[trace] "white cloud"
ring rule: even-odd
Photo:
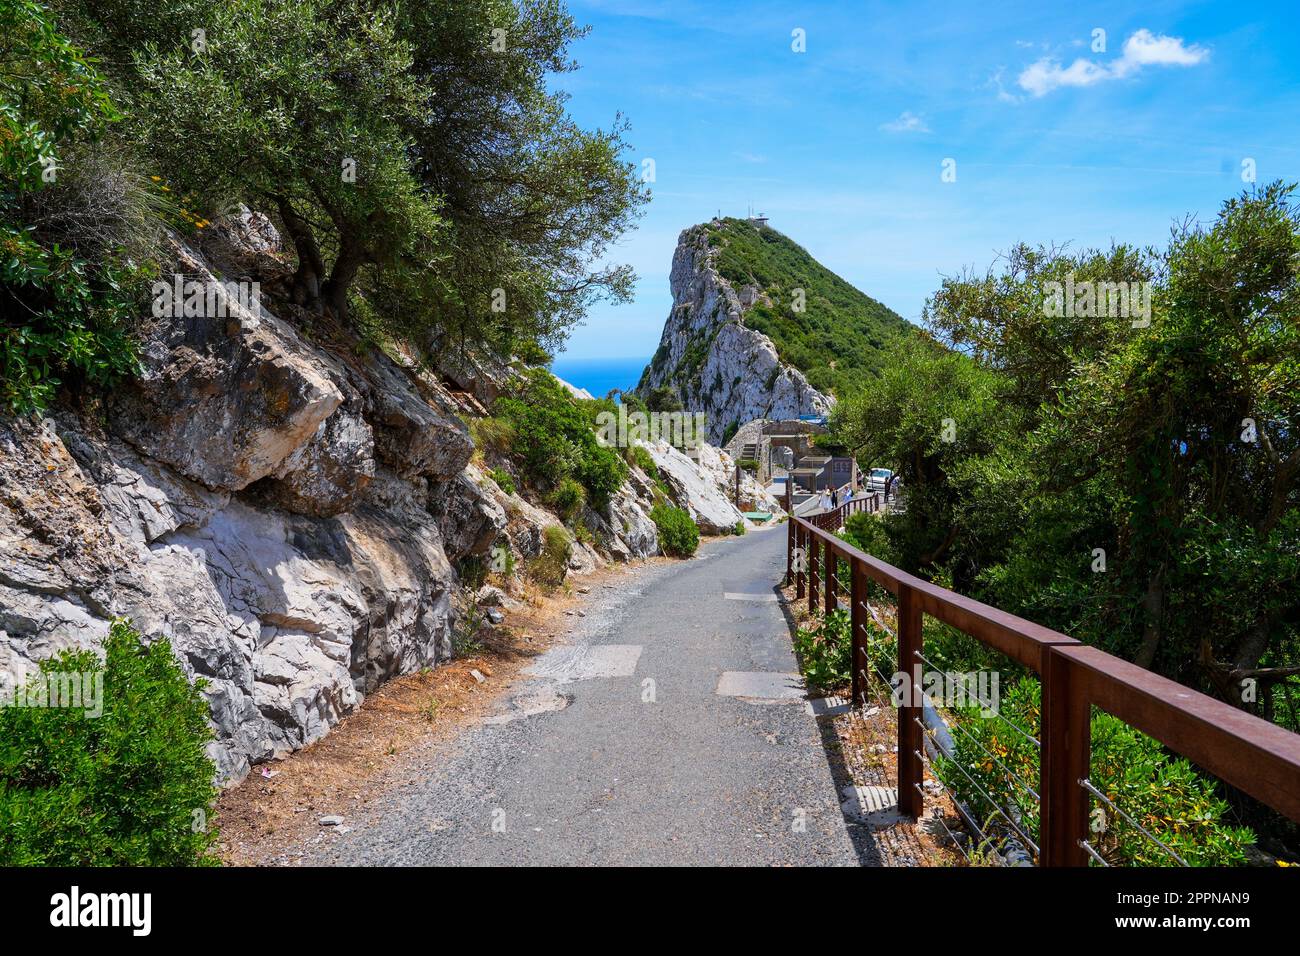
[[[883,124],[879,128],[884,131],[895,133],[929,133],[930,129],[923,118],[909,111],[903,111],[897,119]]]
[[[1204,61],[1209,56],[1209,50],[1196,44],[1186,45],[1181,38],[1153,34],[1149,29],[1139,29],[1124,42],[1121,56],[1107,64],[1079,57],[1066,68],[1050,57],[1041,59],[1026,67],[1017,78],[1018,85],[1033,96],[1040,97],[1060,87],[1087,87],[1103,81],[1119,79],[1136,73],[1147,66],[1194,66]]]

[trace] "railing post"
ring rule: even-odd
[[[851,676],[852,707],[863,705],[864,689],[862,682],[862,672],[866,663],[863,655],[864,641],[867,613],[864,607],[867,592],[865,571],[857,560],[851,558],[849,562],[850,568]]]
[[[819,597],[819,548],[818,537],[811,528],[807,530],[808,542],[807,553],[809,573],[808,584],[808,590],[809,612],[814,612],[818,609]]]
[[[823,545],[823,556],[822,569],[825,583],[824,610],[827,614],[837,609],[838,605],[837,592],[837,581],[838,561],[829,540],[824,540]]]
[[[806,546],[807,532],[803,525],[795,522],[795,546],[801,555],[800,567],[795,571],[796,589],[796,600],[802,599],[805,595],[807,559],[807,550]],[[790,520],[794,522],[793,516]]]
[[[898,748],[897,759],[898,807],[901,814],[920,819],[925,803],[920,789],[923,779],[923,761],[918,754],[922,753],[924,734],[920,722],[924,719],[922,692],[919,679],[920,661],[915,653],[922,652],[922,613],[916,592],[906,585],[900,585],[898,593],[898,670],[904,680],[902,703],[897,712]]]
[[[792,583],[793,563],[796,544],[795,535],[795,525],[793,517],[787,517],[787,562],[784,583],[787,587]]]
[[[1072,678],[1072,664],[1067,654],[1053,647],[1045,649],[1042,671],[1040,749],[1040,785],[1041,803],[1040,822],[1041,866],[1087,866],[1088,854],[1079,842],[1088,836],[1088,794],[1077,782],[1089,776],[1091,707],[1078,680]]]

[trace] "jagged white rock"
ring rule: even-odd
[[[706,413],[708,441],[719,446],[729,426],[738,426],[759,418],[781,419],[829,413],[835,399],[813,388],[801,372],[781,362],[771,338],[744,325],[743,311],[757,300],[756,290],[747,288],[744,301],[714,266],[715,251],[709,246],[707,225],[697,225],[681,232],[669,276],[674,303],[662,333],[660,345],[642,383],[650,389],[669,384],[676,387],[687,411]],[[689,354],[699,364],[689,368],[682,362]]]

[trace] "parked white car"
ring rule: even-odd
[[[866,490],[884,492],[887,484],[893,476],[892,470],[884,468],[872,468],[863,479],[863,486]]]

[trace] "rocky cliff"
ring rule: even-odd
[[[835,400],[812,387],[800,371],[780,361],[775,344],[765,335],[744,325],[744,312],[754,302],[745,286],[738,292],[716,267],[717,248],[711,244],[709,227],[701,225],[682,231],[675,251],[670,276],[673,306],[663,330],[659,346],[637,389],[643,394],[664,385],[674,386],[687,410],[706,412],[709,442],[721,445],[727,432],[757,418],[790,418],[828,412]]]
[[[823,266],[805,250],[779,231],[752,220],[716,219],[681,232],[670,275],[673,304],[657,350],[637,389],[645,398],[659,386],[673,386],[688,411],[707,413],[709,441],[719,445],[738,428],[755,419],[789,419],[826,413],[834,402],[871,381],[890,342],[907,329],[907,321]]]
[[[20,678],[36,661],[67,647],[97,647],[113,618],[128,617],[146,639],[167,636],[192,677],[204,679],[217,739],[211,751],[223,781],[239,780],[253,764],[306,745],[322,736],[386,678],[448,659],[462,590],[457,563],[505,546],[521,561],[540,553],[544,528],[560,519],[517,494],[506,494],[471,460],[475,450],[465,423],[503,386],[495,375],[459,362],[439,375],[360,343],[347,333],[232,303],[223,318],[151,316],[141,330],[142,376],[82,406],[61,405],[43,417],[0,418],[0,673]],[[200,247],[174,239],[176,272],[204,282],[256,279],[272,289],[288,270],[275,229],[265,217],[247,211],[215,227]],[[628,560],[658,553],[657,531],[647,515],[658,488],[636,468],[607,508],[583,516],[596,544],[575,544],[569,566],[577,574],[607,560]],[[741,519],[721,496],[730,460],[711,449],[712,472],[698,468],[668,486],[677,503],[715,518],[712,531]]]

